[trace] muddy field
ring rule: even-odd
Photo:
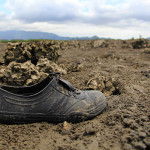
[[[56,63],[63,71],[61,70],[63,74],[61,77],[69,81],[78,89],[95,89],[100,90],[105,93],[108,105],[106,109],[102,114],[91,120],[75,124],[68,123],[66,122],[57,124],[47,123],[46,122],[29,124],[11,125],[0,124],[0,150],[12,149],[17,150],[29,150],[33,149],[38,150],[121,150],[125,149],[126,150],[133,149],[146,150],[150,149],[150,73],[150,48],[149,41],[138,41],[130,40],[126,41],[118,40],[111,40],[107,41],[80,41],[58,42],[59,50],[58,49],[60,56]],[[1,84],[5,84],[8,83],[13,84],[15,79],[10,81],[1,74]],[[8,66],[10,58],[5,62],[1,61],[1,70]],[[6,44],[0,44],[0,54],[4,53],[4,49],[8,49]],[[33,83],[28,81],[24,82],[19,82],[24,84]],[[42,76],[38,76],[35,81],[39,80]],[[18,61],[22,60],[25,62],[28,60],[20,59]],[[31,57],[31,62],[35,62]],[[40,69],[40,63],[38,72]],[[39,60],[38,55],[36,56]],[[16,85],[18,82],[15,81]],[[39,64],[37,63],[33,65]]]

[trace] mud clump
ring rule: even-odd
[[[67,49],[68,43],[66,42],[61,42],[60,44],[60,48],[63,50]]]
[[[7,49],[0,63],[1,63],[0,76],[0,84],[16,85],[20,86],[24,85],[25,86],[34,84],[41,81],[43,79],[50,73],[53,72],[59,72],[62,74],[67,74],[67,71],[60,66],[64,66],[62,65],[57,65],[56,62],[60,56],[58,52],[59,48],[60,48],[58,44],[53,41],[39,41],[41,42],[29,43],[23,43],[9,44]]]
[[[141,38],[141,39],[134,40],[132,43],[132,47],[135,49],[147,48],[150,47],[150,45],[149,40]]]
[[[61,128],[60,133],[63,135],[70,134],[71,131],[73,127],[71,124],[65,121],[64,120],[63,125]]]
[[[122,144],[123,142],[123,146],[125,150],[129,149],[130,146],[130,149],[134,149],[132,148],[142,150],[149,149],[150,147],[150,139],[147,134],[146,132],[142,131],[139,130],[139,131],[130,130],[129,132],[131,133],[124,135],[121,139]]]
[[[141,51],[141,53],[148,54],[150,54],[150,49],[145,49]]]
[[[103,48],[107,48],[108,47],[108,43],[104,40],[95,40],[93,41],[92,42],[92,47],[95,48],[99,48],[99,47]]]
[[[57,61],[60,55],[59,56],[58,51],[60,47],[57,45],[55,45],[55,42],[51,41],[39,41],[41,42],[29,43],[25,43],[9,44],[4,56],[5,63],[7,66],[10,62],[15,61],[19,63],[23,63],[29,60],[34,64],[36,64],[39,58],[43,57],[47,58],[52,61]]]
[[[150,70],[146,71],[141,71],[141,74],[148,78],[150,78]]]
[[[117,84],[116,80],[110,77],[99,76],[97,77],[92,78],[85,84],[87,85],[87,89],[89,89],[98,90],[102,92],[107,96],[118,94],[120,94],[119,89],[117,85]]]
[[[81,72],[81,71],[83,68],[83,64],[79,62],[76,63],[67,65],[67,69],[68,73],[71,72]]]
[[[59,72],[64,75],[65,74],[67,74],[67,71],[61,67],[63,65],[61,64],[60,66],[55,63],[51,61],[46,58],[40,58],[42,59],[38,59],[40,60],[38,61],[36,66],[39,72],[51,73],[52,72]]]
[[[121,48],[125,49],[132,48],[132,44],[129,42],[125,40],[123,40],[121,46]]]
[[[49,74],[47,74],[43,72],[39,72],[34,64],[31,63],[31,61],[28,61],[24,63],[18,63],[13,61],[13,62],[10,63],[5,69],[1,69],[0,74],[1,75],[0,78],[3,84],[16,85],[20,85],[18,86],[25,85],[30,85],[40,81],[41,80],[47,76]]]
[[[55,63],[51,61],[46,58],[41,58],[37,63],[36,67],[30,60],[26,62],[22,63],[18,63],[14,61],[10,63],[9,64],[8,66],[0,70],[0,80],[3,84],[14,85],[19,85],[19,86],[23,85],[25,86],[34,84],[41,81],[42,80],[47,77],[49,73],[54,72],[59,72],[63,74],[65,74],[67,73],[66,70],[65,70]]]

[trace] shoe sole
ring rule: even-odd
[[[25,113],[27,114],[11,113],[11,114],[8,112],[0,112],[0,123],[7,124],[16,124],[33,123],[42,122],[57,123],[61,122],[66,121],[74,123],[77,123],[82,121],[89,120],[102,113],[105,109],[107,104],[105,98],[104,98],[102,102],[91,110],[85,113],[73,113],[70,115],[49,115],[40,113],[32,114],[31,113],[29,114]]]

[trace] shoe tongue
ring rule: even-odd
[[[59,79],[60,84],[64,85],[65,87],[72,91],[76,90],[75,89],[71,83],[65,80],[61,79]]]

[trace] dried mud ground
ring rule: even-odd
[[[62,56],[59,60],[59,63],[67,64],[80,62],[83,66],[82,72],[72,72],[61,77],[69,81],[77,88],[82,89],[84,86],[86,81],[93,77],[96,73],[108,77],[113,77],[118,83],[119,91],[116,95],[106,96],[108,105],[105,111],[100,115],[91,120],[75,124],[69,124],[70,129],[68,132],[64,131],[63,123],[57,124],[45,123],[47,122],[30,124],[12,125],[8,125],[0,124],[0,150],[12,149],[17,150],[33,149],[38,150],[103,150],[142,149],[150,150],[150,78],[150,53],[143,53],[143,49],[138,49],[102,48],[81,49],[74,48],[61,51]],[[1,44],[1,51],[6,46]]]

